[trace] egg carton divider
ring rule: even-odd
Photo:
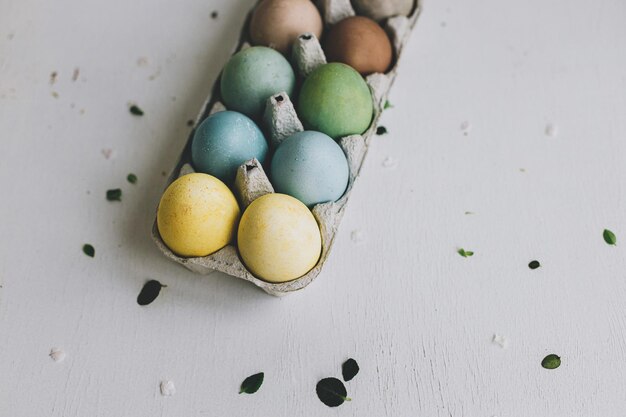
[[[276,296],[283,296],[306,287],[319,275],[329,255],[350,195],[364,161],[371,139],[376,133],[376,128],[389,92],[397,73],[399,58],[421,11],[419,1],[410,16],[394,16],[381,23],[390,38],[394,48],[395,60],[392,68],[385,74],[375,73],[365,78],[371,91],[374,104],[374,114],[370,127],[361,135],[351,135],[337,140],[347,158],[350,172],[349,182],[345,193],[338,201],[320,204],[313,207],[312,212],[318,223],[322,239],[322,252],[317,265],[305,275],[289,282],[273,283],[259,279],[249,272],[243,263],[235,246],[231,244],[208,256],[185,258],[174,254],[165,244],[159,234],[156,218],[152,230],[152,236],[156,245],[166,257],[194,272],[205,275],[216,270],[251,282],[269,294]],[[271,147],[275,148],[285,139],[295,133],[303,130],[303,126],[289,97],[284,91],[268,98],[262,122]],[[243,212],[250,203],[263,195],[275,192],[260,162],[254,159],[243,163],[238,169],[233,189]],[[319,40],[312,33],[303,33],[296,41],[292,49],[291,61],[298,75],[304,78],[321,65],[327,62]],[[355,14],[349,0],[322,0],[317,2],[326,25],[330,25]],[[221,101],[218,76],[211,95],[204,104],[196,120],[196,126],[208,116],[227,109]],[[190,148],[195,129],[191,133],[179,160],[167,181],[168,186],[178,177],[195,172],[191,164]],[[246,34],[252,10],[247,18],[239,41],[234,52],[250,47]]]

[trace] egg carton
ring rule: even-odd
[[[374,115],[370,127],[361,135],[351,135],[337,140],[348,160],[350,173],[346,192],[338,201],[320,204],[313,207],[312,212],[320,227],[322,242],[321,256],[316,266],[302,277],[283,283],[271,283],[255,277],[243,264],[235,245],[231,244],[208,256],[187,258],[178,256],[167,247],[159,235],[156,218],[152,230],[152,236],[157,246],[165,256],[196,273],[205,275],[217,271],[251,282],[269,294],[276,296],[283,296],[306,287],[319,275],[329,255],[342,217],[351,192],[362,167],[368,148],[385,105],[390,88],[396,76],[400,57],[421,10],[420,2],[416,1],[414,9],[409,16],[394,16],[380,23],[389,36],[394,48],[394,64],[386,74],[375,73],[365,77],[374,101]],[[281,141],[295,133],[303,130],[303,126],[288,95],[283,91],[268,98],[263,119],[265,132],[271,145],[274,149]],[[234,190],[243,213],[248,205],[257,198],[275,191],[260,162],[254,159],[241,164],[237,172]],[[296,41],[292,49],[291,61],[298,76],[302,79],[309,75],[315,68],[327,62],[319,40],[312,33],[303,33]],[[349,0],[319,0],[317,4],[326,26],[333,24],[347,17],[354,16],[355,12]],[[191,132],[184,150],[168,181],[168,185],[181,176],[194,172],[191,162],[191,143],[195,132]],[[212,94],[203,106],[196,121],[196,126],[211,114],[227,109],[220,100],[219,77],[214,85]],[[240,39],[234,52],[248,47],[248,27],[252,10],[244,25]]]

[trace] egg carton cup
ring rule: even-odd
[[[361,135],[353,135],[340,138],[338,142],[347,157],[350,172],[348,185],[345,193],[338,201],[314,205],[312,212],[320,228],[322,243],[321,256],[316,266],[302,277],[283,283],[271,283],[255,277],[244,265],[235,244],[231,244],[212,254],[204,257],[181,257],[172,252],[161,239],[155,219],[152,231],[152,237],[160,251],[168,258],[196,273],[205,275],[218,271],[251,282],[269,294],[276,296],[283,296],[302,289],[308,285],[319,275],[329,255],[350,195],[363,164],[371,140],[374,135],[391,86],[396,76],[400,57],[421,10],[419,1],[410,15],[391,17],[381,23],[391,40],[395,53],[393,67],[385,74],[377,73],[370,75],[365,79],[372,93],[374,104],[374,115],[370,127]],[[285,139],[293,134],[304,130],[289,96],[283,91],[268,98],[263,119],[264,129],[273,149]],[[258,160],[252,159],[238,167],[233,191],[238,199],[242,212],[256,199],[275,190]],[[298,76],[302,79],[309,75],[314,69],[327,62],[319,40],[312,33],[302,33],[293,45],[291,61]],[[356,14],[349,0],[322,0],[316,3],[327,26]],[[168,181],[168,186],[178,177],[195,172],[191,164],[191,143],[195,132],[191,132],[184,150]],[[209,115],[227,109],[220,100],[219,77],[214,85],[212,94],[203,106],[196,120],[196,126]],[[247,37],[250,12],[235,52],[250,46]]]

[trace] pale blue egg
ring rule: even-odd
[[[200,124],[195,132],[191,148],[192,162],[196,171],[212,175],[227,183],[233,183],[238,167],[246,161],[255,158],[263,163],[266,157],[268,149],[268,144],[261,130],[250,118],[240,113],[231,111],[223,111],[211,115]]]
[[[323,133],[312,131],[303,131],[295,134],[284,140],[277,149],[272,159],[271,166],[271,179],[276,192],[291,195],[310,207],[320,203],[335,201],[342,197],[347,187],[349,179],[349,167],[345,154],[339,145],[330,137]]]

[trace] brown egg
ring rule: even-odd
[[[254,11],[250,24],[250,38],[253,45],[269,46],[284,54],[290,54],[292,44],[298,36],[309,31],[319,38],[322,36],[323,24],[319,11],[310,0],[262,0]]]
[[[383,29],[374,21],[368,18],[360,16],[355,16],[344,19],[331,28],[325,38],[324,49],[328,61],[344,63],[351,66],[364,76],[376,72],[385,73],[391,64],[393,53],[391,42]]]

